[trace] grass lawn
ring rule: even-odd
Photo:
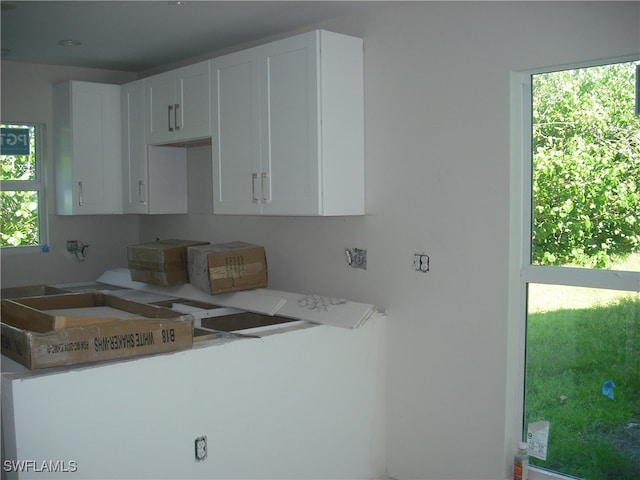
[[[532,465],[590,480],[640,479],[640,295],[589,289],[532,285],[527,337],[526,422],[550,421],[550,431],[547,461],[531,459]],[[615,385],[613,400],[602,393],[603,383],[611,379]],[[640,263],[640,254],[631,261]],[[640,270],[637,266],[626,270]]]

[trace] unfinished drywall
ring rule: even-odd
[[[518,360],[508,356],[508,320],[507,316],[509,212],[509,80],[512,71],[627,55],[640,51],[638,2],[397,2],[370,5],[364,14],[322,24],[323,28],[364,37],[365,57],[366,217],[316,218],[213,217],[199,211],[167,222],[145,217],[141,224],[141,236],[148,238],[186,232],[191,237],[213,241],[244,240],[263,245],[267,250],[270,284],[275,288],[343,297],[374,304],[388,311],[388,475],[400,479],[486,479],[507,478],[517,419],[506,416],[514,399],[507,385],[507,363]],[[352,269],[345,263],[344,248],[367,248],[367,270]],[[430,271],[425,274],[413,271],[413,253],[430,254]]]
[[[2,271],[1,286],[10,287],[49,283],[61,283],[94,280],[101,273],[115,264],[126,265],[126,245],[136,243],[139,236],[138,217],[131,215],[71,216],[55,216],[55,205],[52,124],[53,120],[52,85],[68,80],[80,80],[120,84],[134,79],[136,75],[126,72],[116,72],[106,70],[31,64],[7,61],[3,59],[1,72],[2,104],[2,122],[40,123],[44,126],[44,138],[43,147],[45,167],[49,237],[46,241],[49,247],[46,253],[36,248],[1,249]],[[77,240],[88,246],[85,262],[81,262],[73,255],[66,251],[66,240]]]
[[[365,38],[366,180],[367,216],[349,218],[276,218],[212,216],[208,204],[206,150],[195,151],[189,160],[190,179],[200,187],[190,192],[190,214],[140,218],[139,242],[178,236],[214,241],[243,240],[263,245],[267,251],[270,285],[276,288],[342,297],[375,304],[388,311],[387,462],[389,475],[395,478],[450,479],[507,478],[508,462],[505,453],[511,450],[515,419],[504,415],[513,399],[507,386],[508,342],[507,333],[509,166],[509,76],[512,71],[600,59],[639,53],[639,4],[635,2],[375,2],[357,16],[337,19],[319,26]],[[26,255],[18,260],[2,255],[3,286],[24,285],[38,278],[90,279],[95,271],[124,265],[126,237],[138,228],[137,216],[108,221],[98,218],[72,219],[62,224],[87,243],[108,244],[95,258],[100,262],[75,265],[63,256]],[[348,268],[343,254],[346,246],[368,249],[367,270]],[[11,62],[2,62],[3,120],[34,120],[27,117],[5,118],[7,85],[20,86],[19,81],[6,82]],[[55,76],[37,77],[33,102],[51,102],[46,90]],[[425,275],[413,271],[412,255],[423,251],[431,256],[431,270]],[[61,233],[53,247],[58,248],[65,235]]]

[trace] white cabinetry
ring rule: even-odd
[[[211,83],[214,214],[310,215],[364,215],[364,114],[363,91],[363,44],[361,39],[325,31],[314,31],[211,60]]]
[[[214,59],[211,64],[212,70],[212,116],[213,193],[214,201],[213,209],[215,214],[244,214],[261,213],[262,205],[260,201],[259,175],[262,170],[260,150],[260,131],[259,60],[254,50],[249,50]]]
[[[164,73],[149,77],[145,81],[145,98],[147,115],[146,120],[146,143],[151,144],[163,144],[203,138],[211,137],[210,110],[210,80],[209,61],[204,61]]]
[[[123,187],[123,213],[148,213],[148,199],[147,148],[145,138],[144,107],[144,80],[140,80],[123,85],[121,95],[122,103],[121,107],[122,113]]]
[[[145,135],[144,80],[138,80],[122,86],[122,126],[123,206],[124,213],[141,214],[166,214],[187,213],[187,169],[185,148],[147,146]]]
[[[55,176],[56,180],[56,213],[62,215],[89,214],[113,214],[122,213],[122,199],[121,190],[113,185],[122,185],[121,164],[121,135],[120,86],[76,81],[71,81],[53,86],[54,123],[53,127]]]

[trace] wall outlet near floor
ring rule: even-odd
[[[195,461],[204,461],[207,457],[207,436],[202,436],[195,439]]]

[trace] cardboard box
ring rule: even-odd
[[[132,280],[155,285],[170,286],[189,283],[187,250],[188,246],[201,245],[208,245],[209,242],[169,239],[150,243],[128,246],[128,262]]]
[[[1,327],[1,350],[2,354],[31,369],[104,361],[191,348],[193,343],[193,317],[166,308],[143,304],[96,292],[25,298],[13,300],[3,299],[1,303],[2,322]]]
[[[204,246],[194,246],[188,248],[188,265],[190,281],[196,288],[211,294],[219,294],[264,287],[267,287],[267,271],[266,254],[263,247],[237,241],[227,243],[215,244]]]

